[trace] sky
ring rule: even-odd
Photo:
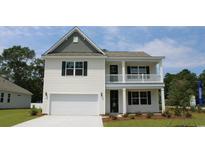
[[[164,65],[164,69],[165,73],[176,73],[186,68],[199,75],[205,68],[205,27],[142,27],[138,26],[134,27],[101,27],[95,26],[91,27],[87,27],[79,27],[98,47],[112,51],[144,51],[149,54],[153,56],[165,56]],[[0,54],[5,49],[13,46],[14,45],[20,45],[24,47],[28,47],[36,52],[38,58],[66,33],[74,27],[41,27],[43,26],[36,27],[32,26],[28,27],[18,27],[14,26],[12,27],[0,27]]]

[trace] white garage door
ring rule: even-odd
[[[51,105],[50,110],[52,115],[99,115],[99,110],[98,95],[96,94],[52,94],[50,98],[51,102]]]

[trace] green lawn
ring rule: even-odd
[[[185,126],[205,126],[205,113],[192,113],[193,117],[190,119],[139,119],[141,120],[137,119],[131,120],[120,121],[104,122],[104,126],[107,127],[168,127]]]
[[[0,127],[7,127],[15,125],[19,123],[27,121],[35,118],[39,116],[30,116],[29,113],[30,109],[9,109],[7,110],[0,110]]]

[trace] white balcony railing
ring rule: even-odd
[[[121,74],[107,74],[106,77],[106,82],[109,83],[136,83],[151,82],[160,82],[161,80],[161,79],[160,75],[156,74],[125,74],[125,78],[123,82],[123,75]]]
[[[123,81],[122,74],[107,74],[106,77],[106,82],[111,83],[119,83]]]

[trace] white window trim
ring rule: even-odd
[[[74,76],[74,74],[75,62],[71,61],[66,61],[65,66],[65,76]],[[73,63],[73,68],[67,68],[67,63],[69,62],[73,62],[74,64]],[[73,75],[67,75],[67,70],[73,70]]]
[[[139,73],[139,67],[145,67],[146,72],[147,72],[147,65],[140,65],[136,66],[129,66],[131,70],[131,67],[137,67],[137,73],[138,71],[137,75],[140,75],[142,73]],[[130,69],[130,74],[133,74],[131,71]],[[147,74],[148,73],[143,73],[143,74]],[[128,67],[128,66],[127,65],[127,67]],[[148,65],[148,67],[149,67],[149,66]]]
[[[149,104],[149,100],[148,93],[150,91],[130,91],[131,93],[131,104],[128,106],[136,105],[134,106],[145,105],[150,105],[153,103]],[[132,93],[134,92],[138,92],[139,94],[139,98],[138,96],[139,102],[139,104],[133,104],[132,99],[133,101]],[[146,92],[146,97],[142,97],[142,98],[146,98],[147,104],[141,104],[141,94],[140,93],[142,92]],[[151,91],[150,92],[151,94]],[[135,98],[135,97],[134,96],[134,98]],[[137,97],[136,96],[136,98],[137,98]],[[128,97],[128,99],[129,99],[129,98]]]
[[[148,102],[148,98],[149,100],[148,95],[148,91],[140,91],[139,96],[140,100],[139,98],[140,105],[149,105]],[[146,99],[146,104],[141,104],[141,98]],[[141,92],[146,92],[146,97],[141,97],[141,93],[140,95]]]
[[[82,62],[82,68],[77,68],[77,70],[82,70],[82,75],[76,75],[74,71],[75,76],[84,76],[84,61],[75,61],[75,63],[78,62]],[[76,72],[76,67],[74,67],[75,69]],[[74,64],[74,66],[75,66],[75,65]]]
[[[65,65],[66,65],[66,67],[65,67],[65,77],[87,77],[84,75],[84,63],[85,61],[65,61],[66,63]],[[69,69],[69,68],[67,68],[67,64],[68,62],[73,62],[74,63],[74,67],[73,67],[73,75],[67,75],[67,69]],[[76,65],[76,62],[82,62],[82,68],[76,68],[79,69],[79,70],[82,69],[82,75],[76,75],[75,70],[76,70],[75,64]],[[71,68],[70,68],[71,69]],[[88,70],[87,71],[88,71]]]

